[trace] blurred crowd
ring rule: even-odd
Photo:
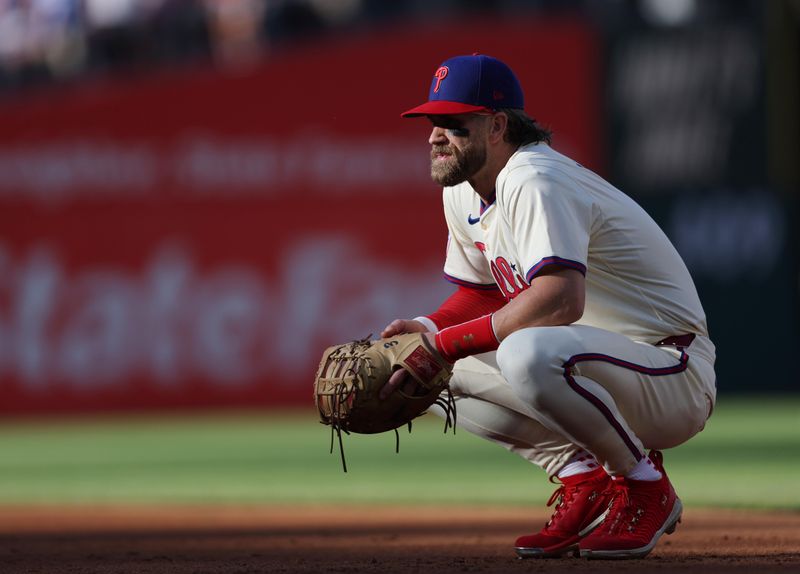
[[[260,49],[266,30],[267,0],[0,0],[0,85],[5,88],[23,86],[72,77],[92,70],[104,70],[207,57],[236,57],[233,52],[243,55]],[[330,2],[341,5],[348,3]]]
[[[297,40],[333,32],[348,32],[360,25],[401,20],[405,18],[428,19],[481,11],[515,14],[523,10],[581,10],[589,16],[607,18],[634,9],[641,15],[674,23],[725,3],[693,0],[605,0],[599,3],[589,0],[0,0],[0,91],[72,79],[90,74],[204,60],[224,65],[239,65]]]
[[[0,0],[0,91],[82,76],[88,73],[206,59],[233,65],[245,62],[288,41],[313,34],[318,35],[356,23],[399,14],[414,7],[415,2],[404,1],[338,0]],[[453,1],[452,6],[477,4],[473,2]],[[476,2],[492,6],[493,2]]]

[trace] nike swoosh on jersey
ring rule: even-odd
[[[468,216],[467,220],[468,224],[473,225],[479,222],[480,221],[480,217],[476,218],[473,218],[470,213]]]

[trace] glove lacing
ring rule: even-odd
[[[333,401],[330,420],[331,433],[330,454],[334,451],[334,434],[338,439],[340,455],[344,473],[347,469],[343,445],[342,432],[349,435],[349,431],[341,426],[339,421],[348,413],[341,408],[356,391],[356,387],[349,387],[344,383],[338,383],[333,389]],[[445,419],[443,432],[446,433],[451,428],[456,432],[457,413],[455,399],[449,387],[445,387],[446,397],[439,396],[433,404],[440,407],[444,411]],[[353,341],[350,347],[352,353],[358,345],[368,344],[372,336],[371,334],[362,340]],[[343,376],[350,374],[354,375],[359,371],[353,367],[359,366],[354,362],[345,372]],[[399,453],[399,427],[394,429],[396,440],[396,453]],[[412,428],[412,421],[408,421],[407,426],[410,435]]]

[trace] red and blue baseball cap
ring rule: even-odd
[[[401,117],[415,117],[427,115],[446,115],[470,113],[490,112],[500,108],[524,109],[524,98],[521,86],[513,71],[504,63],[497,59],[480,54],[453,57],[442,63],[434,73],[427,102],[401,114]]]

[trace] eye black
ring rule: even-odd
[[[451,127],[446,129],[451,135],[455,137],[467,137],[470,133],[469,129],[462,127]]]

